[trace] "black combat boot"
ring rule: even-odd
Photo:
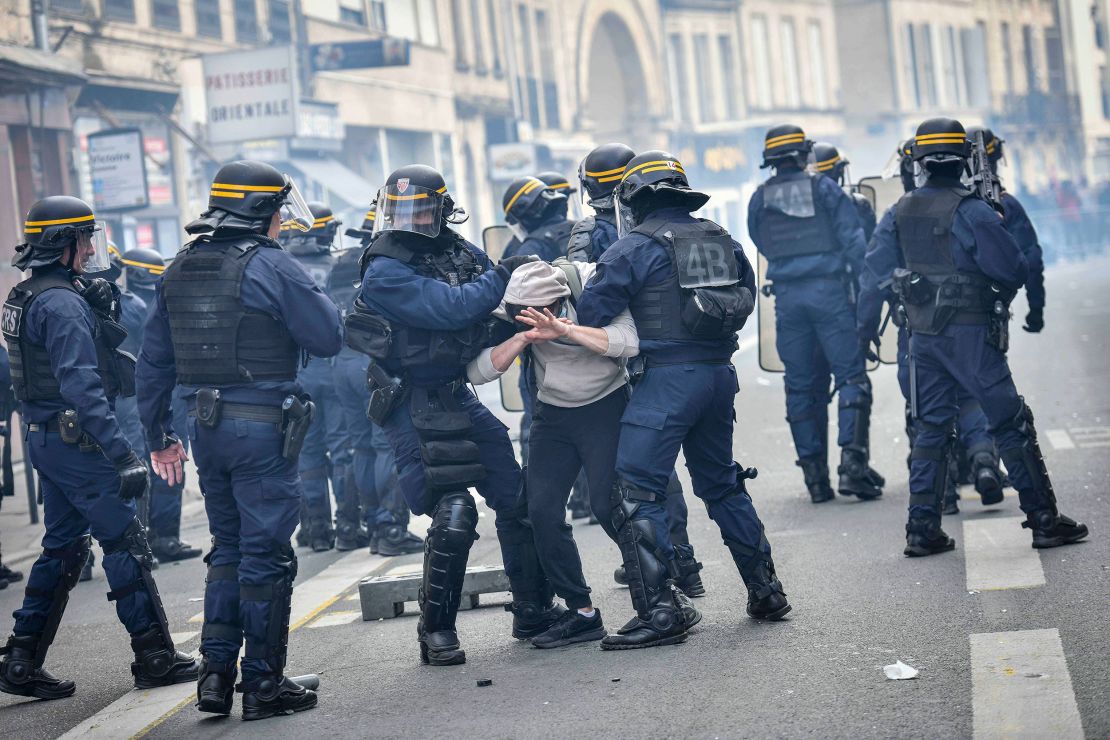
[[[675,580],[676,584],[686,596],[693,598],[705,596],[706,591],[700,575],[703,565],[694,558],[693,546],[687,545],[674,545],[676,571],[677,571]]]
[[[92,580],[93,576],[93,568],[96,562],[95,554],[89,552],[88,557],[81,571],[79,578],[79,582],[87,582]]]
[[[645,612],[639,613],[615,633],[604,637],[601,646],[603,650],[626,650],[682,643],[687,639],[689,626],[682,605],[683,596],[672,580],[665,580],[662,590],[652,593]],[[700,615],[695,608],[693,612],[700,621]]]
[[[311,549],[315,552],[324,552],[333,549],[335,545],[335,534],[330,521],[324,518],[315,516],[311,516],[309,522],[309,533],[308,535]]]
[[[160,536],[151,540],[150,545],[154,556],[162,563],[181,561],[198,557],[203,553],[200,549],[183,542],[176,536]]]
[[[729,549],[743,581],[748,591],[747,613],[751,618],[759,620],[778,621],[792,610],[781,584],[777,577],[774,564],[765,535],[761,535],[761,541],[758,547],[753,547],[725,538],[724,542]]]
[[[920,557],[932,555],[954,550],[955,542],[942,530],[939,516],[911,516],[906,526],[907,538],[907,543],[903,553],[909,557]]]
[[[309,528],[309,520],[307,502],[302,495],[299,510],[299,525],[294,540],[297,547],[310,547]]]
[[[366,547],[370,544],[370,536],[367,530],[360,525],[347,522],[341,522],[336,526],[335,537],[335,548],[340,551],[349,551]]]
[[[978,452],[972,456],[970,464],[972,482],[981,499],[982,505],[994,505],[1000,503],[1004,500],[1004,487],[1003,475],[999,467],[998,461],[992,452]]]
[[[406,527],[400,524],[383,524],[376,528],[377,542],[377,554],[388,557],[406,555],[421,552],[424,548],[424,540],[409,532]]]
[[[950,455],[947,468],[948,472],[945,482],[945,487],[942,502],[942,514],[946,516],[955,515],[959,513],[959,493],[957,481],[959,473],[956,455]]]
[[[280,715],[287,715],[315,708],[318,700],[316,692],[305,687],[291,678],[273,674],[265,674],[249,682],[245,682],[237,688],[243,693],[242,704],[242,720],[247,721],[258,720]]]
[[[20,635],[11,634],[4,648],[0,648],[3,659],[0,663],[0,691],[10,694],[45,699],[58,699],[73,696],[76,688],[74,681],[56,678],[42,667],[46,652],[45,647],[40,647],[40,634]]]
[[[835,495],[829,481],[829,470],[826,460],[814,457],[797,460],[795,464],[802,468],[805,481],[812,503],[819,504],[834,499]]]
[[[1089,533],[1088,527],[1084,524],[1075,521],[1051,509],[1043,509],[1028,514],[1026,521],[1022,523],[1022,527],[1032,530],[1033,539],[1032,546],[1038,549],[1052,548],[1077,542],[1085,538]]]
[[[136,660],[130,665],[136,688],[147,689],[194,681],[198,679],[199,667],[195,659],[175,650],[174,646],[160,626],[156,624],[146,630],[131,637],[131,644]]]
[[[841,451],[841,461],[837,470],[839,477],[838,490],[841,495],[848,496],[855,496],[863,500],[871,500],[882,496],[882,487],[873,476],[873,472],[868,463],[867,451],[851,447],[843,447]]]
[[[210,661],[205,656],[202,660],[199,672],[196,708],[202,712],[224,715],[229,715],[232,709],[237,671],[235,663],[221,663]]]

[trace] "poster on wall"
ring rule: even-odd
[[[89,170],[92,187],[94,211],[100,212],[139,209],[149,206],[149,198],[142,132],[137,128],[103,130],[89,135],[87,139]]]

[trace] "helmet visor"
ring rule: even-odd
[[[618,237],[622,238],[628,234],[639,225],[634,215],[632,207],[619,198],[614,198],[613,202],[615,207],[616,221]]]
[[[284,176],[288,190],[282,205],[281,212],[282,226],[304,232],[312,228],[314,218],[306,201],[300,192],[295,182],[286,174]]]
[[[97,273],[107,271],[111,266],[107,237],[103,224],[98,221],[94,227],[81,229],[77,231],[75,264],[80,266],[81,273]]]
[[[896,178],[900,175],[902,166],[902,161],[905,155],[899,150],[892,153],[883,168],[881,174],[882,179],[887,180]]]
[[[405,231],[432,238],[439,236],[443,218],[443,192],[414,185],[404,178],[379,190],[377,201],[378,207],[374,223],[374,234],[386,231]]]

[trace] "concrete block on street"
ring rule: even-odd
[[[417,602],[422,578],[421,573],[367,577],[358,584],[363,621],[395,618],[404,613],[405,602]],[[462,589],[460,611],[479,607],[479,594],[505,592],[509,591],[509,582],[503,566],[477,566],[467,568]]]

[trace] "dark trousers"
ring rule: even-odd
[[[97,450],[82,452],[78,446],[64,443],[56,432],[28,432],[25,439],[31,462],[39,476],[43,500],[43,516],[45,528],[42,545],[45,550],[59,550],[65,548],[84,535],[89,534],[103,545],[120,539],[136,516],[135,503],[119,499],[119,478],[112,464]],[[63,560],[43,554],[33,565],[27,579],[26,594],[21,608],[14,612],[15,621],[14,630],[17,634],[35,634],[43,630],[52,600],[52,595],[62,577]],[[153,603],[144,587],[115,600],[116,615],[130,634],[141,633],[156,621]],[[142,579],[139,562],[125,549],[104,557],[103,566],[111,590],[124,590]]]
[[[612,526],[610,498],[615,477],[615,463],[620,430],[620,420],[627,404],[627,389],[622,387],[597,401],[577,408],[563,408],[540,402],[536,404],[532,419],[527,485],[528,511],[541,564],[556,593],[572,608],[582,608],[591,602],[572,528],[566,520],[565,509],[571,488],[580,469],[585,471],[591,508],[609,536],[615,541],[616,533]]]
[[[269,601],[240,599],[240,590],[254,591],[283,581],[291,554],[290,539],[298,521],[302,491],[296,463],[281,456],[283,436],[278,425],[224,417],[213,430],[197,423],[196,417],[189,417],[188,426],[214,547],[206,559],[210,567],[229,566],[237,569],[238,581],[210,580],[205,590],[204,621],[240,628],[249,643],[266,644],[277,617]],[[203,654],[213,661],[234,664],[241,645],[237,640],[220,637],[204,637],[201,644]],[[241,664],[244,681],[272,671],[265,659],[244,657]]]
[[[322,517],[330,524],[329,478],[337,506],[341,503],[346,491],[345,484],[351,444],[345,417],[336,389],[332,361],[314,357],[298,375],[298,383],[312,398],[316,406],[314,419],[303,444],[299,460],[299,473],[302,480],[306,508],[312,516]]]
[[[148,526],[152,538],[179,536],[182,505],[183,481],[171,487],[160,476],[152,475],[149,497]],[[120,428],[138,455],[143,458],[149,458],[145,433],[139,418],[136,396],[116,398],[115,412]],[[178,388],[174,391],[172,406],[174,431],[187,443],[185,432],[186,418],[186,403]]]

